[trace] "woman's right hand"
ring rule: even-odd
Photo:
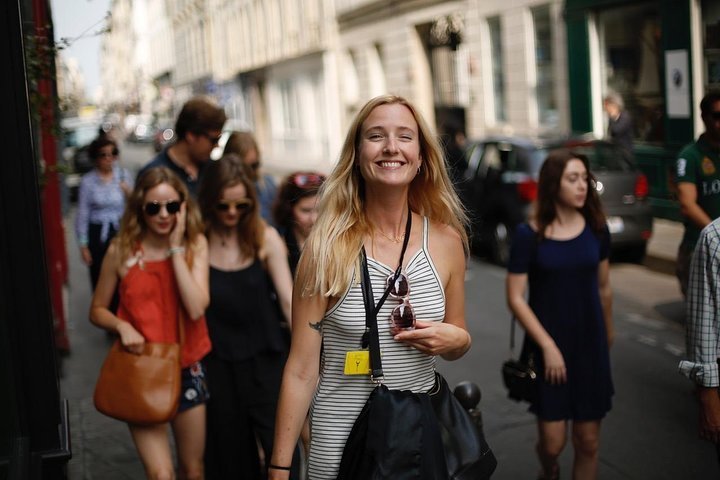
[[[543,348],[543,356],[545,368],[545,378],[548,383],[554,385],[566,383],[567,379],[567,374],[564,359],[562,354],[554,342]]]
[[[81,249],[81,254],[82,260],[87,266],[91,266],[93,262],[91,253],[88,247],[86,246],[82,246]]]
[[[116,330],[119,335],[122,346],[131,353],[137,354],[141,354],[143,350],[145,339],[131,324],[125,321],[122,321],[116,328]]]

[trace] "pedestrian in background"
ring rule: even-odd
[[[273,224],[272,211],[272,206],[275,200],[277,193],[277,187],[274,179],[271,175],[263,173],[261,167],[261,157],[257,142],[252,133],[245,131],[235,131],[230,134],[225,145],[223,155],[232,154],[237,155],[248,169],[248,175],[253,182],[258,197],[261,217],[270,224]]]
[[[633,156],[633,148],[634,130],[632,116],[624,108],[624,103],[622,97],[618,94],[614,93],[610,93],[603,98],[603,108],[608,117],[608,126],[607,130],[608,136],[612,142],[617,144],[630,155]]]
[[[208,404],[208,429],[205,466],[208,479],[266,478],[265,470],[261,469],[256,438],[260,441],[265,460],[270,460],[273,448],[273,433],[282,372],[287,356],[287,347],[281,327],[283,319],[290,320],[292,280],[287,260],[287,251],[279,234],[260,217],[258,201],[254,187],[241,160],[236,155],[227,155],[209,165],[200,188],[199,199],[209,243],[210,285],[210,304],[206,314],[213,350],[207,360],[208,383],[213,395]],[[297,478],[299,470],[297,460],[293,465],[293,478]],[[280,310],[273,299],[273,292],[277,292]]]
[[[677,253],[676,272],[683,295],[687,297],[689,268],[693,252],[701,230],[720,215],[720,92],[712,92],[705,95],[700,103],[701,117],[705,126],[705,132],[694,142],[686,146],[680,151],[676,164],[676,178],[678,199],[680,204],[680,212],[684,218],[684,234]]]
[[[286,177],[281,183],[273,209],[274,220],[285,242],[288,252],[288,258],[291,271],[294,276],[302,249],[317,219],[317,204],[319,190],[325,179],[324,175],[314,172],[296,172]]]
[[[95,325],[119,335],[122,346],[132,353],[141,353],[144,342],[178,343],[178,321],[184,322],[185,339],[181,353],[182,376],[180,406],[174,419],[170,422],[174,435],[179,467],[179,478],[203,479],[203,456],[206,416],[204,403],[208,397],[202,361],[211,348],[204,313],[209,301],[207,245],[197,207],[181,180],[169,168],[150,168],[138,178],[122,219],[119,232],[108,249],[92,302],[90,318]],[[130,424],[129,429],[149,479],[175,478],[166,424],[144,426]],[[108,309],[113,293],[119,284],[120,303],[116,314]]]
[[[99,278],[102,262],[109,245],[119,228],[120,219],[124,211],[126,200],[133,187],[133,181],[128,171],[117,164],[119,152],[116,142],[107,136],[95,138],[88,148],[88,155],[95,167],[82,177],[79,188],[75,230],[83,261],[89,268],[92,290],[94,291]],[[110,307],[113,312],[117,305],[116,295]]]
[[[691,263],[688,288],[686,324],[686,347],[688,359],[680,362],[679,371],[693,381],[697,386],[697,396],[699,404],[699,429],[701,437],[715,444],[720,461],[720,376],[718,364],[720,356],[720,316],[718,310],[720,303],[720,219],[716,219],[701,231]]]
[[[297,440],[311,404],[311,441],[308,471],[309,479],[336,478],[347,437],[375,385],[369,375],[345,375],[346,352],[360,350],[366,326],[359,267],[361,252],[365,249],[374,298],[379,299],[397,268],[402,272],[395,283],[407,288],[394,288],[394,301],[386,301],[377,315],[383,355],[384,384],[391,389],[427,392],[435,385],[435,355],[452,361],[463,356],[472,343],[465,326],[464,299],[465,254],[468,250],[463,211],[451,184],[440,147],[416,109],[404,98],[389,95],[373,98],[358,113],[347,134],[339,161],[323,186],[318,219],[305,245],[298,267],[293,294],[293,339],[281,390],[273,456],[269,468],[270,479],[286,479]],[[390,320],[404,312],[402,318],[412,317],[415,329],[398,332]],[[406,239],[407,255],[400,255]],[[322,366],[318,383],[318,364]]]
[[[171,170],[185,183],[191,195],[195,197],[204,171],[213,149],[217,146],[222,134],[222,130],[227,118],[224,110],[208,98],[199,96],[191,99],[184,104],[177,118],[175,128],[176,141],[160,153],[140,170],[139,176],[147,169],[162,166]]]
[[[558,458],[566,444],[568,423],[572,421],[572,440],[575,453],[572,478],[590,480],[597,477],[600,422],[611,408],[611,398],[614,393],[610,370],[609,349],[613,339],[612,300],[609,279],[609,234],[596,189],[592,187],[594,181],[585,156],[562,149],[550,152],[540,171],[536,212],[530,223],[518,225],[513,238],[506,284],[508,304],[513,314],[523,326],[530,341],[530,351],[539,372],[537,380],[538,398],[529,408],[537,417],[539,438],[536,448],[542,468],[540,479],[559,479]],[[525,300],[525,291],[529,286],[529,300]]]
[[[273,210],[274,219],[285,242],[288,252],[288,259],[291,272],[294,278],[303,247],[317,219],[317,207],[319,190],[325,180],[325,176],[315,172],[295,172],[284,179],[280,186]],[[309,455],[310,441],[310,427],[308,418],[302,427],[301,438],[306,456]]]

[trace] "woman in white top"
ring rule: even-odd
[[[359,279],[359,255],[364,246],[375,299],[380,298],[388,276],[397,268],[409,213],[413,217],[402,271],[410,286],[409,297],[389,298],[377,315],[386,386],[426,393],[434,384],[435,355],[454,361],[471,347],[464,316],[464,280],[467,246],[463,213],[448,176],[439,145],[417,110],[405,99],[391,95],[374,98],[361,109],[348,132],[338,164],[321,189],[319,217],[305,245],[298,268],[293,297],[293,335],[290,356],[284,372],[275,431],[275,446],[268,470],[270,479],[286,479],[299,433],[311,403],[311,442],[308,472],[309,479],[335,478],[347,437],[356,418],[375,385],[367,375],[344,375],[345,352],[359,350],[365,326],[365,316]],[[410,303],[417,319],[414,327],[393,335],[390,327],[391,311]],[[318,382],[318,363],[321,368]]]

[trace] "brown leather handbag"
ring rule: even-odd
[[[148,425],[165,423],[171,420],[176,414],[179,404],[181,376],[180,357],[185,334],[180,314],[178,320],[179,343],[145,343],[143,352],[139,354],[131,353],[124,348],[118,338],[112,346],[101,369],[94,393],[94,402],[96,409],[107,416],[133,424]]]

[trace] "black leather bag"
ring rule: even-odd
[[[443,377],[436,372],[435,387],[429,393],[415,393],[405,390],[391,390],[381,383],[374,389],[353,426],[344,449],[337,480],[404,479],[439,480],[445,479],[464,480],[481,480],[490,478],[498,464],[485,439],[482,431],[454,396]],[[389,288],[375,307],[364,250],[362,256],[363,274],[362,285],[366,311],[366,321],[373,379],[382,379],[382,371],[376,315],[389,293]],[[404,244],[400,264],[405,249]]]
[[[534,360],[533,354],[530,350],[530,341],[526,336],[524,340],[520,356],[517,360],[511,358],[503,363],[502,368],[502,375],[505,386],[508,390],[508,397],[517,401],[525,401],[533,403],[537,400],[538,391],[537,380],[537,372]],[[510,345],[511,355],[514,348],[514,334],[515,318],[513,317],[511,321],[511,336]]]

